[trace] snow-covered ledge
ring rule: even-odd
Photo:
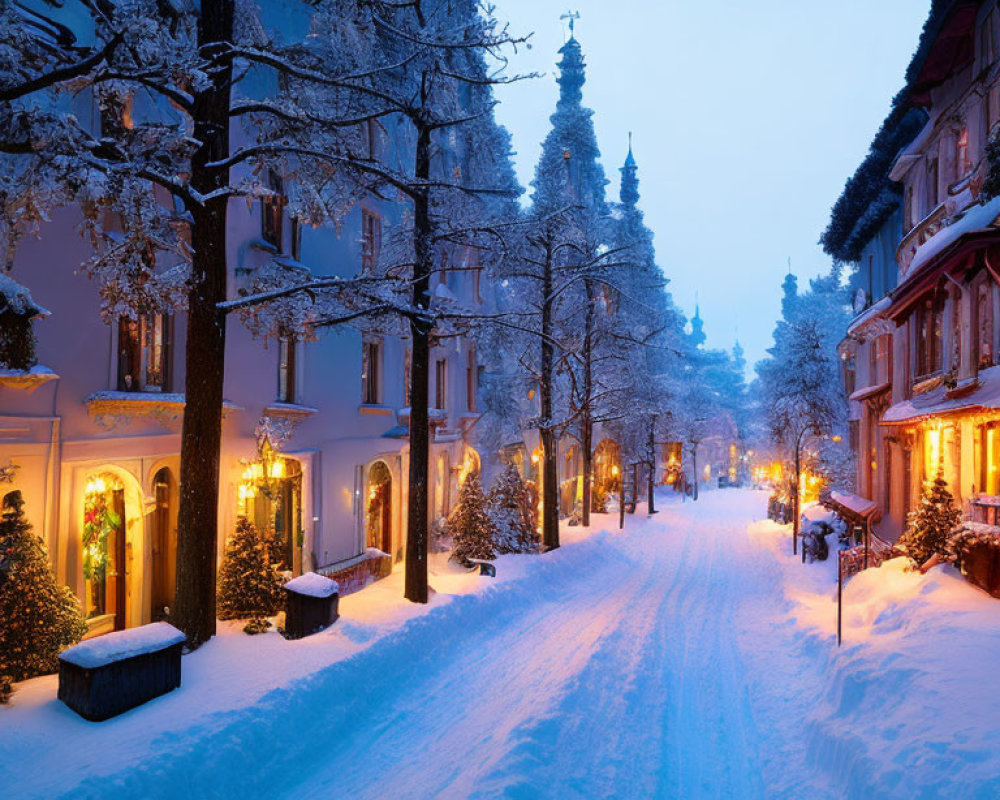
[[[113,425],[121,421],[129,421],[133,419],[154,419],[164,423],[182,418],[186,398],[183,393],[136,392],[104,390],[89,395],[85,400],[90,416],[103,425]],[[224,400],[223,407],[223,417],[234,411],[242,410],[240,406]]]
[[[297,422],[309,417],[318,412],[317,408],[294,403],[276,402],[264,408],[262,412],[263,416],[286,419]]]
[[[40,386],[50,381],[59,379],[59,375],[49,368],[41,365],[37,365],[28,370],[20,370],[0,369],[0,386],[28,392],[32,392]]]

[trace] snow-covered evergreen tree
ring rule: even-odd
[[[57,670],[59,652],[80,640],[87,630],[77,599],[68,587],[59,585],[51,571],[44,542],[33,531],[24,516],[22,499],[19,490],[5,496],[0,521],[0,683],[3,676],[8,676],[15,682]]]
[[[920,505],[908,514],[906,530],[900,538],[899,545],[918,566],[923,564],[934,554],[949,555],[950,548],[949,540],[962,519],[962,512],[957,506],[940,469],[934,479],[926,482],[922,488]]]
[[[483,492],[478,473],[472,473],[467,477],[460,490],[458,504],[449,517],[448,526],[454,545],[454,549],[451,558],[466,567],[472,566],[472,559],[488,561],[496,557],[495,542],[497,534],[497,528],[487,508],[486,498]]]
[[[508,464],[494,482],[487,499],[488,513],[495,526],[495,548],[497,553],[532,553],[538,551],[540,544],[537,528],[537,497],[533,500],[517,468],[513,464]]]
[[[256,527],[243,516],[237,520],[236,529],[227,542],[225,557],[219,572],[218,601],[219,620],[244,619],[248,621],[244,629],[248,633],[258,633],[267,629],[266,618],[277,613],[282,606],[283,598],[279,576],[272,567],[271,560],[263,537]]]

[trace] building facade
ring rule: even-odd
[[[877,530],[893,540],[904,530],[907,513],[918,503],[922,484],[940,472],[959,503],[966,505],[984,496],[1000,495],[1000,455],[996,439],[1000,416],[1000,369],[997,365],[1000,263],[1000,202],[987,191],[991,163],[986,147],[1000,120],[1000,12],[992,2],[935,2],[905,85],[863,164],[840,200],[823,243],[832,256],[853,263],[854,318],[839,349],[851,408],[851,440],[856,454],[858,492],[878,504],[882,519]]]

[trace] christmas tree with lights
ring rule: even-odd
[[[925,483],[922,490],[920,505],[908,515],[906,530],[899,540],[899,544],[918,565],[924,564],[933,554],[948,555],[950,536],[962,520],[962,512],[955,506],[953,497],[948,488],[940,468],[935,478]]]
[[[246,517],[239,517],[234,533],[227,542],[226,555],[219,573],[218,604],[218,619],[248,619],[244,631],[251,634],[265,631],[268,627],[267,618],[277,613],[282,604],[282,593],[279,578],[272,566],[264,539],[256,527]]]
[[[57,671],[59,652],[80,640],[87,630],[77,599],[68,587],[59,585],[51,571],[45,546],[40,537],[34,534],[24,515],[21,493],[15,490],[4,498],[0,523],[0,684],[8,684],[8,691],[0,691],[0,698],[9,696],[9,681],[17,682],[31,677]]]
[[[496,527],[487,510],[486,498],[482,490],[479,475],[474,473],[467,477],[460,490],[458,505],[449,517],[448,525],[454,544],[454,548],[451,558],[466,567],[471,567],[474,560],[492,561],[496,556],[494,545]]]

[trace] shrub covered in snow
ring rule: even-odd
[[[540,544],[537,527],[537,501],[533,502],[531,495],[518,470],[514,465],[508,464],[496,480],[488,496],[488,513],[496,528],[495,543],[497,553],[524,553],[537,552]]]
[[[276,614],[282,603],[281,584],[278,574],[272,566],[264,539],[256,527],[244,517],[240,517],[233,535],[227,543],[226,555],[219,573],[218,604],[218,618],[223,619],[249,619],[244,631],[251,634],[262,632],[267,629],[266,617]]]
[[[23,503],[20,492],[11,492],[4,501],[3,515],[0,519],[0,676],[7,676],[10,681],[18,681],[57,670],[59,652],[81,639],[87,629],[76,598],[68,588],[57,583],[50,569],[45,547],[41,539],[34,534],[23,513]],[[0,696],[10,694],[0,688]]]
[[[454,543],[454,548],[451,558],[467,567],[473,566],[471,559],[490,560],[495,558],[494,540],[496,533],[496,526],[487,511],[485,497],[481,487],[479,475],[474,473],[467,477],[460,490],[459,503],[450,516],[448,522],[448,527]]]
[[[918,565],[922,564],[935,554],[950,556],[950,538],[955,529],[961,523],[962,513],[957,507],[940,470],[933,481],[925,483],[922,490],[920,505],[908,515],[907,528],[898,543]]]

